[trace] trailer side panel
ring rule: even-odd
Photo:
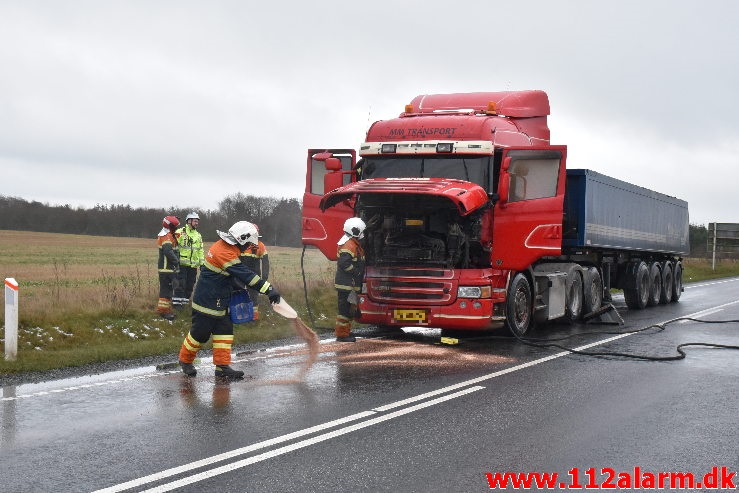
[[[611,250],[635,250],[680,255],[687,255],[689,251],[689,228],[688,205],[685,201],[619,180],[590,170],[580,169],[567,170],[563,247],[577,248],[603,248]]]

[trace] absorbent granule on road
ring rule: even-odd
[[[308,347],[308,357],[297,376],[298,379],[302,381],[318,357],[320,347],[319,338],[316,333],[299,318],[295,318],[293,321],[295,330],[298,336],[304,340]]]

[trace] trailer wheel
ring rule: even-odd
[[[593,312],[601,307],[603,300],[603,282],[600,273],[596,267],[590,267],[585,272],[585,280],[583,290],[583,313],[588,314]]]
[[[519,337],[523,336],[531,329],[532,323],[533,298],[529,281],[523,273],[518,273],[511,282],[506,303],[506,324],[508,328],[515,336]]]
[[[662,284],[660,292],[660,297],[659,304],[665,304],[669,303],[672,299],[673,279],[673,269],[671,261],[665,261],[662,265]]]
[[[583,286],[582,273],[580,267],[575,265],[569,268],[567,274],[566,304],[565,307],[565,319],[571,323],[575,322],[580,319],[583,313]]]
[[[683,282],[682,277],[683,271],[681,262],[677,261],[674,265],[673,277],[672,290],[672,302],[677,302],[682,294],[683,288]]]
[[[660,301],[663,282],[661,269],[659,262],[652,262],[649,266],[649,293],[647,301],[647,306],[656,306]]]
[[[626,282],[628,286],[623,289],[626,303],[629,309],[642,309],[646,307],[649,294],[649,275],[650,271],[646,264],[642,261],[629,263]]]

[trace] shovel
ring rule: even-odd
[[[282,316],[289,319],[297,319],[298,315],[296,311],[287,303],[285,299],[281,297],[279,303],[272,303],[271,305],[273,310]]]

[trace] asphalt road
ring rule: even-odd
[[[501,333],[492,338],[462,339],[458,345],[438,344],[438,331],[413,331],[402,337],[364,337],[354,344],[323,341],[319,358],[302,380],[298,372],[307,355],[302,344],[239,354],[233,365],[253,378],[228,384],[214,381],[212,364],[203,360],[196,378],[152,367],[71,379],[3,387],[0,408],[0,492],[93,491],[198,491],[243,492],[324,491],[463,492],[488,491],[497,472],[559,473],[555,486],[604,484],[649,486],[649,473],[687,471],[700,480],[713,470],[719,482],[731,471],[739,471],[739,350],[689,347],[684,360],[661,362],[575,355],[559,349],[527,346]],[[657,356],[674,356],[677,344],[694,341],[739,346],[739,323],[713,324],[685,321],[631,335],[624,332],[684,316],[708,320],[739,320],[739,278],[688,285],[679,303],[630,312],[616,299],[626,325],[551,325],[535,335],[559,339],[566,346]]]

